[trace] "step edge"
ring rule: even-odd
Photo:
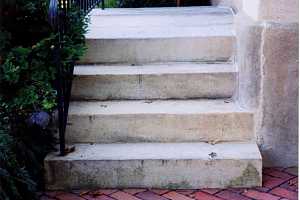
[[[157,144],[164,145],[164,144],[173,146],[180,145],[205,145],[204,149],[205,148],[211,150],[211,148],[224,144],[231,145],[232,147],[236,146],[245,145],[249,145],[250,150],[249,151],[254,153],[249,156],[248,153],[246,156],[246,153],[238,155],[235,155],[235,157],[226,156],[218,158],[209,158],[209,156],[199,155],[199,157],[192,157],[176,155],[175,157],[170,158],[166,158],[162,155],[156,158],[142,158],[142,154],[140,158],[127,158],[129,159],[123,157],[119,158],[111,158],[113,159],[95,157],[91,158],[83,155],[77,152],[75,156],[80,158],[69,157],[67,155],[63,157],[59,156],[58,152],[53,152],[47,155],[45,162],[65,161],[63,162],[83,161],[138,161],[142,160],[147,161],[154,161],[169,160],[174,161],[178,160],[182,161],[195,160],[211,161],[226,160],[236,160],[236,158],[247,161],[248,160],[255,160],[259,161],[262,160],[262,156],[256,142],[224,142],[213,145],[211,145],[205,142],[189,143],[184,143],[139,143],[135,144],[131,143],[122,143],[118,144],[114,143],[110,144],[95,144],[91,145],[91,144],[78,143],[74,144],[75,148],[78,147],[80,152],[80,148],[85,148],[85,150],[90,148],[95,148],[95,146],[106,146],[113,145],[113,148],[118,148],[122,145],[123,146],[128,144],[128,146],[134,144],[130,147],[135,149],[137,145],[142,144],[142,145],[146,144],[150,144],[155,148]],[[73,156],[75,155],[68,155]]]
[[[142,112],[147,106],[149,104],[145,102],[148,100],[103,100],[105,101],[98,100],[94,101],[90,100],[70,101],[70,108],[69,116],[95,116],[100,115],[98,116],[105,115],[200,115],[208,115],[215,114],[213,115],[222,114],[241,114],[254,115],[254,111],[250,109],[243,108],[236,102],[234,102],[224,103],[227,99],[210,100],[208,99],[192,100],[190,99],[186,100],[182,99],[178,100],[172,100],[168,99],[164,100],[158,99],[160,100],[151,100],[151,103],[163,103],[170,103],[178,101],[183,102],[181,103],[188,102],[197,105],[201,105],[201,102],[214,102],[218,103],[219,102],[224,104],[219,105],[217,109],[209,109],[204,111],[184,112],[173,111],[168,108],[167,111],[161,112],[146,112],[148,111]],[[128,103],[133,103],[130,105],[134,105],[134,103],[145,103],[140,110],[141,112],[115,112],[117,111],[109,112],[100,112],[93,110],[95,112],[74,112],[71,108],[81,107],[79,106],[86,103],[90,104],[85,108],[89,108],[93,106],[97,106],[98,104],[103,105],[106,103],[114,103],[112,102],[119,103],[124,103],[124,107]],[[220,111],[223,107],[225,111]]]
[[[128,37],[123,36],[125,37],[93,37],[88,35],[87,34],[85,39],[87,43],[88,42],[93,42],[96,40],[103,41],[103,40],[107,41],[122,40],[144,40],[142,41],[149,40],[157,40],[176,39],[195,39],[214,38],[225,38],[236,39],[236,35],[233,30],[231,33],[225,34],[224,33],[219,35],[216,34],[212,35],[208,35],[190,36],[186,35],[180,36],[167,36],[163,37],[159,36],[152,36],[142,37],[144,36],[136,37],[137,36],[132,37],[126,36]],[[232,41],[233,43],[235,42],[233,41]]]
[[[168,75],[201,74],[234,74],[238,73],[238,70],[236,64],[204,64],[206,65],[201,64],[197,65],[197,64],[190,65],[178,64],[174,64],[166,65],[161,64],[157,65],[138,65],[132,66],[132,70],[130,65],[75,65],[74,76],[86,77],[87,76],[105,76],[110,75],[115,76],[138,75]],[[174,66],[174,70],[172,72],[172,66]],[[161,68],[167,68],[162,70]],[[167,69],[170,71],[165,71]],[[223,69],[220,67],[224,67]]]

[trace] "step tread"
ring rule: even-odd
[[[157,143],[115,144],[75,144],[75,152],[71,153],[64,157],[58,156],[54,153],[50,155],[49,154],[45,161],[56,160],[66,160],[70,161],[81,160],[91,160],[89,161],[98,160],[194,160],[196,159],[203,160],[238,159],[246,160],[255,159],[262,159],[256,143],[247,142],[228,142],[226,143],[221,143],[213,145],[206,143]],[[215,152],[215,158],[208,155]]]
[[[251,113],[251,111],[243,109],[236,103],[229,100],[223,100],[225,99],[217,100],[204,100],[203,99],[199,100],[136,100],[112,101],[74,101],[70,103],[70,108],[69,115],[111,115],[134,114],[179,114],[220,113]]]
[[[149,8],[121,9],[110,9],[104,10],[95,9],[91,14],[91,22],[89,26],[89,30],[86,36],[89,39],[122,39],[141,38],[139,39],[148,38],[166,38],[189,37],[220,36],[233,36],[234,32],[232,28],[233,22],[233,14],[229,8],[207,7],[195,7],[191,8]]]
[[[234,64],[228,63],[219,63],[207,64],[191,62],[187,62],[185,63],[160,63],[141,65],[81,65],[77,65],[74,70],[74,74],[78,76],[86,76],[109,75],[143,75],[141,74],[149,75],[154,74],[152,75],[161,74],[199,74],[199,73],[203,74],[208,73],[237,73],[237,68]]]
[[[92,16],[110,16],[139,15],[172,15],[193,14],[200,15],[198,14],[205,15],[231,15],[233,14],[232,9],[228,7],[208,6],[194,6],[192,7],[159,7],[137,8],[106,8],[105,10],[98,8],[92,10],[90,14]]]

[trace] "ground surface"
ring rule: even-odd
[[[298,172],[297,168],[267,168],[263,170],[263,187],[259,188],[239,189],[210,189],[188,190],[161,190],[139,189],[108,189],[88,190],[64,192],[62,191],[49,191],[41,194],[40,200],[194,200],[266,200],[294,200],[298,199]]]

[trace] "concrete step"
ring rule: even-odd
[[[82,65],[76,66],[74,71],[75,77],[73,83],[72,94],[72,98],[76,100],[109,100],[132,99],[179,99],[202,98],[227,98],[232,97],[235,90],[237,70],[235,65],[229,64],[211,64],[189,63],[166,63],[162,64],[152,64],[136,66],[120,65]]]
[[[223,143],[212,145],[205,143],[148,143],[144,144],[77,144],[74,152],[63,157],[59,156],[55,153],[48,155],[45,160],[46,178],[46,185],[47,189],[64,189],[105,188],[157,188],[180,189],[217,188],[240,187],[246,188],[256,186],[261,186],[262,178],[262,162],[260,153],[255,143]]]
[[[81,63],[142,63],[172,61],[226,61],[230,60],[235,50],[235,34],[233,30],[233,15],[230,9],[214,7],[202,7],[184,8],[147,8],[125,9],[117,9],[95,10],[91,15],[91,23],[89,27],[89,32],[86,34],[88,50]]]
[[[222,141],[247,141],[253,139],[253,113],[249,111],[241,109],[236,103],[225,100],[191,100],[135,101],[106,101],[90,102],[84,101],[71,103],[70,107],[66,137],[68,143],[89,143],[144,142],[198,142],[207,141],[211,142]]]

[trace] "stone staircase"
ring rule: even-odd
[[[49,154],[45,160],[47,189],[91,188],[98,187],[109,188],[134,188],[138,187],[183,189],[241,187],[261,186],[262,162],[259,150],[255,142],[254,131],[253,113],[240,107],[234,98],[238,82],[237,78],[238,70],[235,64],[236,40],[233,28],[233,14],[229,8],[209,7],[185,7],[180,8],[154,8],[94,10],[91,15],[90,31],[87,35],[88,50],[86,55],[76,67],[66,137],[67,142],[76,146],[76,151],[60,158],[57,153]]]

